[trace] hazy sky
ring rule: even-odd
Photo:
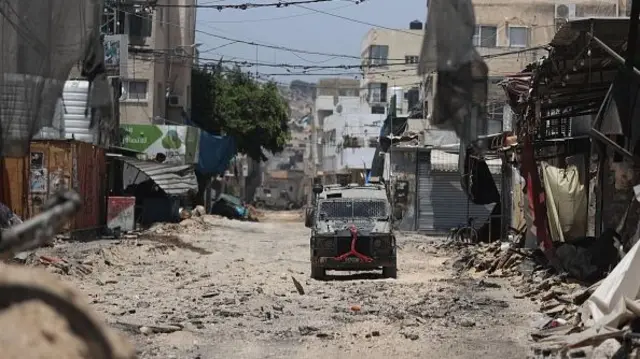
[[[221,11],[214,9],[198,9],[197,18],[197,42],[203,44],[199,47],[202,60],[220,58],[255,62],[257,54],[258,62],[269,63],[283,63],[309,65],[359,65],[358,59],[333,58],[328,56],[297,54],[287,51],[258,47],[256,54],[256,46],[227,41],[205,34],[208,33],[240,40],[318,52],[359,56],[361,42],[365,34],[372,26],[366,25],[301,8],[297,6],[289,6],[285,8],[262,8],[247,10],[226,9]],[[349,0],[336,0],[325,3],[309,4],[304,6],[356,20],[392,28],[408,28],[410,22],[417,19],[424,22],[426,14],[426,0],[366,0],[359,5]],[[198,4],[227,4],[271,2],[275,0],[199,0]],[[279,76],[276,81],[287,82],[296,79],[315,81],[318,77],[304,76]],[[286,69],[259,67],[258,71],[262,74],[284,73]],[[353,72],[353,70],[314,70],[320,73],[336,73]]]

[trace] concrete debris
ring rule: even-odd
[[[305,293],[304,289],[300,282],[297,280],[292,275],[292,280],[297,291],[300,295],[304,295]]]

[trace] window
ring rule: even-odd
[[[387,83],[369,83],[368,86],[369,97],[368,99],[370,103],[383,103],[387,102]]]
[[[514,26],[510,26],[508,30],[509,42],[509,47],[527,47],[529,43],[529,32],[527,27]]]
[[[383,106],[379,106],[379,105],[377,106],[371,106],[371,114],[385,114],[385,107]]]
[[[148,98],[148,82],[145,80],[128,80],[130,81],[125,81],[123,85],[124,89],[123,98],[124,100],[135,101],[146,101]]]
[[[152,30],[152,15],[145,12],[141,12],[134,14],[128,14],[129,26],[129,35],[136,37],[150,37]]]
[[[497,26],[488,26],[478,25],[475,30],[473,38],[473,42],[475,46],[482,47],[497,47]]]
[[[369,63],[375,65],[387,65],[388,56],[389,50],[389,46],[385,45],[371,45],[369,48]]]
[[[419,60],[419,56],[407,56],[409,55],[405,56],[405,64],[417,64]]]

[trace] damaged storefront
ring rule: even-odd
[[[629,59],[636,59],[639,4],[634,3],[635,21],[627,18],[597,18],[570,21],[559,30],[549,46],[549,56],[528,66],[522,73],[508,78],[503,85],[514,114],[514,131],[501,135],[496,146],[504,158],[516,171],[513,191],[521,191],[518,201],[524,202],[522,211],[512,211],[514,223],[526,223],[527,233],[513,243],[517,251],[524,251],[552,273],[593,285],[581,298],[575,297],[565,305],[557,299],[559,309],[552,313],[557,328],[547,328],[537,335],[543,338],[537,346],[548,353],[596,347],[606,340],[613,340],[617,357],[628,357],[634,347],[640,313],[639,299],[640,281],[637,272],[640,259],[638,239],[640,203],[636,198],[640,159],[640,129],[637,125],[640,72]],[[568,310],[571,303],[581,306],[574,313]],[[562,293],[554,294],[549,298],[562,298]]]
[[[147,161],[115,154],[111,157],[123,163],[123,189],[118,197],[135,197],[135,222],[146,225],[156,222],[178,222],[181,218],[181,208],[193,208],[198,190],[198,184],[193,165],[187,164],[179,164],[161,163],[154,161]]]
[[[468,224],[469,220],[481,225],[487,222],[492,214],[499,220],[500,210],[493,212],[494,206],[500,207],[499,201],[500,197],[499,192],[501,180],[501,160],[497,159],[487,161],[492,181],[478,182],[479,192],[488,195],[477,202],[484,204],[473,203],[465,193],[462,187],[458,170],[459,154],[434,149],[429,149],[420,154],[417,161],[418,169],[418,205],[417,229],[422,232],[433,233],[446,233],[453,228]],[[499,236],[499,227],[496,231]],[[473,172],[477,172],[474,167]]]

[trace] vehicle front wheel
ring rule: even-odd
[[[324,268],[312,265],[311,268],[311,278],[314,279],[318,280],[322,280],[324,279],[326,274],[326,270]]]
[[[388,267],[383,267],[383,269],[382,273],[384,278],[391,278],[396,279],[397,277],[397,266],[395,265]]]

